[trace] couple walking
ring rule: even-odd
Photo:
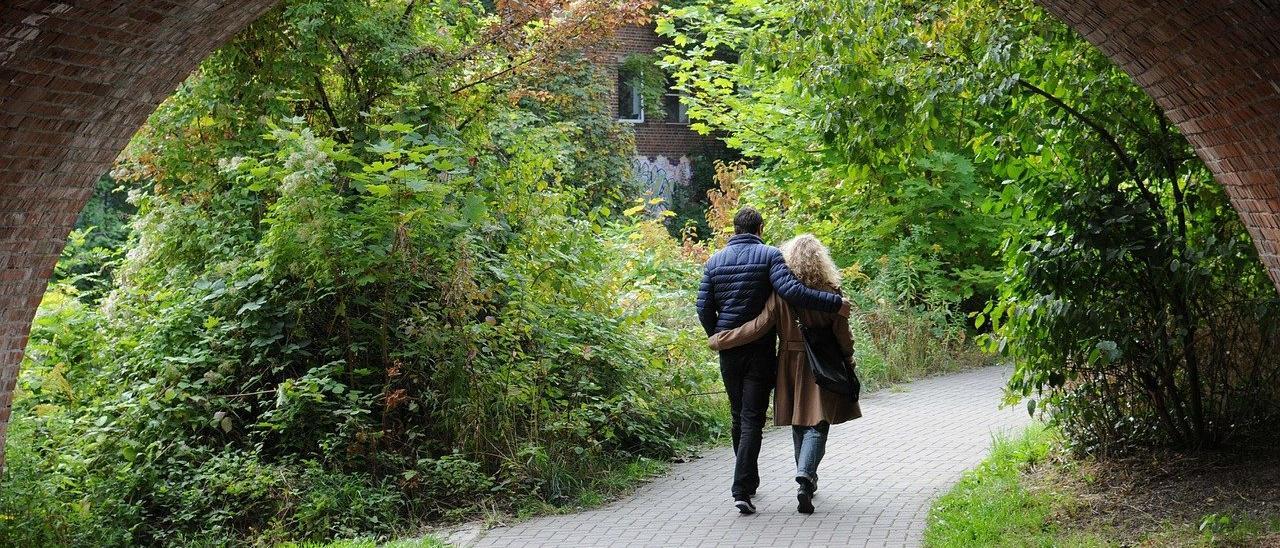
[[[712,347],[720,352],[720,368],[732,411],[732,437],[736,460],[732,489],[735,507],[745,515],[757,511],[751,500],[759,484],[758,459],[770,392],[776,387],[775,425],[792,427],[796,466],[798,512],[813,513],[812,499],[818,484],[817,468],[823,456],[829,427],[862,416],[856,398],[819,387],[806,355],[805,331],[830,330],[848,364],[852,364],[852,338],[848,322],[850,302],[841,296],[839,274],[826,248],[812,235],[802,235],[783,244],[780,249],[765,244],[761,237],[763,220],[759,212],[748,207],[737,212],[734,221],[735,236],[707,262],[697,299],[698,316]]]

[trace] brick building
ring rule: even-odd
[[[630,125],[634,131],[636,148],[635,171],[637,177],[653,197],[663,198],[665,204],[671,204],[676,187],[691,184],[694,166],[698,162],[708,162],[726,155],[727,150],[721,141],[711,136],[704,136],[691,129],[685,108],[680,104],[679,95],[668,87],[662,97],[661,113],[655,113],[652,107],[646,109],[635,74],[631,74],[623,64],[630,56],[652,54],[665,41],[655,33],[653,25],[624,27],[598,51],[593,55],[602,66],[606,78],[613,83],[611,101],[615,117],[622,123]]]

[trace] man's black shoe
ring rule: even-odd
[[[742,515],[747,515],[754,514],[757,510],[748,497],[741,497],[736,499],[734,505]]]

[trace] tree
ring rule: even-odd
[[[1274,377],[1280,366],[1271,349],[1277,334],[1272,290],[1238,219],[1208,171],[1152,101],[1103,55],[1029,1],[743,2],[694,1],[670,9],[659,29],[674,40],[665,60],[690,100],[690,114],[702,129],[728,132],[727,141],[759,164],[747,178],[746,200],[771,207],[778,235],[810,230],[829,242],[838,259],[869,280],[893,279],[880,297],[915,303],[940,301],[976,316],[978,330],[992,329],[985,346],[1017,363],[1010,399],[1036,395],[1084,448],[1100,450],[1132,443],[1212,444],[1261,422],[1275,411]]]

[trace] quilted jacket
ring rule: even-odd
[[[736,328],[748,322],[761,313],[771,294],[776,292],[793,306],[825,312],[837,312],[843,302],[839,295],[809,288],[796,279],[787,266],[780,251],[776,248],[765,244],[759,236],[748,234],[739,234],[732,237],[725,248],[714,254],[707,262],[697,296],[697,310],[699,319],[708,336],[720,331]]]

